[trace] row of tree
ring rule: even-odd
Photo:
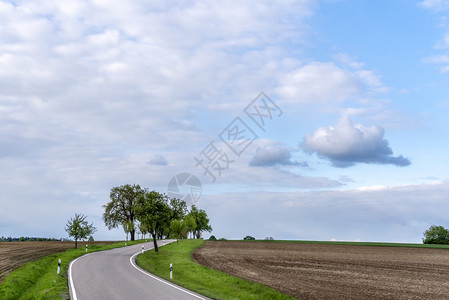
[[[135,234],[137,229],[144,235],[149,233],[153,239],[155,252],[158,252],[157,239],[170,238],[186,238],[190,232],[194,238],[200,238],[203,231],[213,230],[209,224],[209,218],[204,210],[200,210],[194,205],[188,210],[185,201],[174,198],[170,198],[164,194],[135,185],[124,185],[112,188],[110,194],[110,202],[103,206],[105,210],[103,217],[106,226],[110,229],[122,226],[127,235],[130,234],[131,241],[135,240]]]

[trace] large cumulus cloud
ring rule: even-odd
[[[384,129],[378,126],[365,127],[359,124],[353,124],[349,118],[345,116],[337,123],[335,127],[331,126],[318,128],[315,132],[306,135],[301,145],[302,149],[306,152],[311,153],[315,153],[320,157],[330,160],[333,166],[338,167],[348,167],[358,163],[392,164],[398,166],[407,166],[411,164],[409,160],[401,155],[399,156],[393,156],[393,152],[388,142],[384,137]]]

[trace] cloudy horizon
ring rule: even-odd
[[[449,72],[449,0],[357,2],[353,0],[244,1],[133,1],[73,0],[60,2],[0,0],[0,201],[0,236],[22,236],[65,237],[64,224],[76,213],[86,214],[98,229],[95,238],[99,240],[125,239],[123,228],[108,231],[101,218],[111,187],[127,184],[136,184],[165,193],[172,177],[181,173],[192,173],[201,181],[202,189],[197,205],[209,214],[214,236],[238,240],[250,234],[255,238],[382,241],[420,243],[424,231],[432,225],[449,226],[445,213],[449,208],[448,141],[447,136],[449,101],[447,83]],[[218,163],[205,170],[206,154],[217,153]]]

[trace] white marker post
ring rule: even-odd
[[[142,255],[144,252],[144,246],[142,244]]]
[[[170,264],[170,279],[172,279],[172,273],[173,267],[172,269],[172,264]]]
[[[57,273],[59,276],[60,273],[61,259],[59,259],[58,264]]]
[[[86,253],[88,250],[88,245],[86,243]]]

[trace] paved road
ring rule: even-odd
[[[119,299],[207,299],[207,298],[187,290],[168,282],[140,269],[135,263],[135,257],[141,250],[143,244],[146,249],[153,249],[153,242],[98,252],[83,256],[75,260],[70,264],[69,271],[69,286],[71,299],[78,300],[88,300],[92,299],[99,300],[106,299],[108,300]],[[159,246],[172,241],[159,241]]]

